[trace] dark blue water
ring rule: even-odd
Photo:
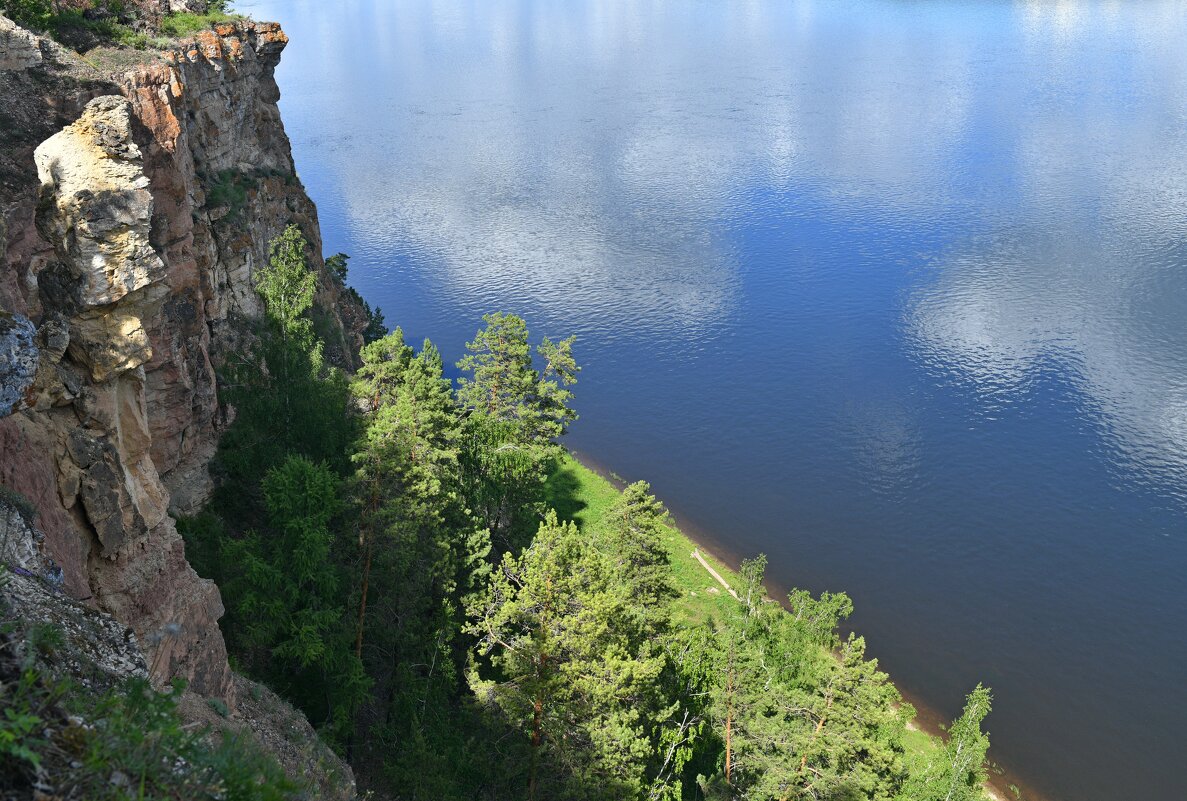
[[[257,0],[238,7],[283,22],[293,41],[278,74],[300,174],[320,208],[327,249],[352,253],[351,282],[415,338],[429,334],[454,359],[490,309],[522,313],[538,335],[579,334],[581,416],[569,443],[630,479],[641,477],[729,554],[768,553],[777,584],[849,591],[857,604],[856,626],[901,686],[951,717],[977,680],[994,686],[993,755],[1060,801],[1178,801],[1187,789],[1187,405],[1187,3],[1152,0],[991,2],[531,0]]]

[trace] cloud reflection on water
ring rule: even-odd
[[[266,0],[247,10],[284,19],[297,49],[280,65],[285,118],[331,236],[353,253],[351,279],[395,321],[459,349],[481,312],[501,307],[526,313],[538,334],[578,332],[589,379],[580,385],[581,437],[615,468],[653,480],[667,499],[741,550],[768,552],[781,579],[830,580],[871,597],[861,608],[905,678],[957,699],[972,668],[1002,693],[993,724],[996,751],[1067,789],[1066,798],[1169,797],[1185,784],[1170,735],[1185,709],[1178,699],[1147,709],[1183,662],[1183,643],[1164,638],[1183,618],[1182,560],[1187,461],[1187,5],[1184,0],[926,0],[502,0],[498,2]]]
[[[582,329],[694,339],[714,335],[726,317],[747,312],[738,274],[746,268],[729,228],[763,203],[781,203],[794,215],[796,193],[820,195],[841,214],[864,215],[903,229],[983,212],[982,229],[950,244],[904,305],[907,343],[928,366],[964,376],[998,397],[1023,398],[1026,382],[1053,356],[1080,381],[1108,433],[1140,462],[1187,475],[1187,389],[1184,385],[1185,337],[1166,315],[1187,315],[1178,269],[1187,221],[1187,67],[1183,2],[1152,2],[1141,17],[1123,15],[1117,2],[1019,0],[1006,24],[1019,29],[996,40],[1025,48],[1007,61],[1026,68],[985,79],[977,64],[1003,15],[966,2],[926,15],[906,4],[864,25],[844,2],[747,3],[741,8],[671,0],[556,5],[526,1],[470,5],[358,3],[360,65],[326,58],[327,82],[374,81],[365,129],[378,133],[326,154],[344,193],[350,224],[382,252],[433,265],[439,292],[460,305],[518,304],[551,310]],[[348,120],[360,113],[354,92],[330,92],[324,113]],[[1099,44],[1101,27],[1129,26],[1108,40],[1131,43],[1087,58],[1078,49]],[[1160,93],[1129,96],[1116,79],[1120,68],[1139,86],[1160,85]],[[849,41],[841,52],[820,31],[844,19]],[[988,176],[980,167],[985,158],[1010,167]]]

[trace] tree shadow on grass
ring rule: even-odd
[[[580,481],[575,471],[568,467],[562,467],[551,474],[545,483],[545,502],[548,508],[554,509],[561,520],[571,520],[577,523],[579,527],[584,527],[587,522],[580,513],[588,506],[585,502],[579,499],[577,495],[580,485]]]

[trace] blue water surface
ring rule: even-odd
[[[352,254],[350,280],[414,339],[429,335],[454,360],[489,310],[523,314],[537,336],[579,334],[578,422],[568,443],[629,479],[642,478],[726,555],[768,554],[775,585],[849,591],[858,606],[852,623],[904,690],[951,717],[978,680],[994,687],[993,757],[1060,801],[1179,801],[1187,790],[1182,724],[1187,717],[1187,2],[1176,0],[747,0],[243,0],[238,8],[283,23],[292,41],[277,76],[300,175],[319,206],[327,250]]]

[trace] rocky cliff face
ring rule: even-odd
[[[251,277],[266,260],[268,244],[288,223],[297,223],[310,240],[319,274],[318,306],[332,336],[327,351],[339,364],[350,367],[364,319],[324,268],[315,208],[297,178],[277,105],[279,93],[272,74],[288,39],[274,23],[222,24],[122,75],[101,75],[61,48],[0,21],[0,296],[0,483],[32,501],[45,555],[59,567],[65,593],[99,608],[135,631],[157,682],[184,676],[196,692],[234,702],[234,687],[217,621],[223,611],[218,589],[190,569],[172,515],[197,510],[212,489],[207,467],[231,412],[220,405],[216,369],[229,353],[251,345],[250,321],[263,313]]]
[[[156,668],[147,661],[134,630],[102,612],[68,597],[62,591],[60,570],[45,556],[46,538],[28,520],[29,510],[20,508],[0,492],[0,559],[6,567],[0,575],[0,683],[13,682],[31,667],[41,676],[70,680],[67,696],[85,694],[91,696],[116,688],[132,678],[143,678]],[[349,801],[357,796],[352,770],[321,741],[306,718],[266,688],[238,675],[231,676],[239,703],[237,713],[224,717],[224,710],[189,691],[180,700],[179,711],[188,722],[206,728],[214,738],[246,735],[276,759],[283,771],[299,786],[308,787],[306,796],[331,801]],[[44,750],[36,799],[79,798],[77,787],[72,787],[73,754],[70,727],[75,725],[59,701],[43,712],[38,735],[53,746]],[[40,628],[58,634],[52,647],[37,646],[28,634]],[[4,799],[30,798],[29,794],[6,783]]]

